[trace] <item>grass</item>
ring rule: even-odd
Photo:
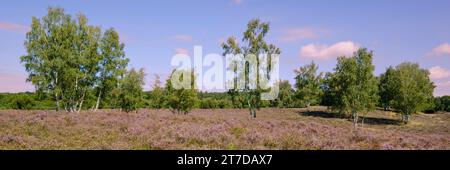
[[[231,150],[240,149],[446,149],[450,149],[450,113],[434,114],[419,114],[413,115],[409,124],[403,125],[399,123],[400,116],[392,112],[387,112],[379,110],[366,114],[364,126],[354,129],[351,121],[346,116],[328,112],[325,107],[314,107],[309,109],[280,109],[268,108],[258,111],[256,120],[250,117],[247,109],[228,109],[206,110],[198,109],[187,115],[176,115],[167,110],[155,110],[143,109],[135,113],[126,113],[113,110],[85,111],[78,113],[71,113],[51,111],[36,111],[0,110],[0,149],[227,149]]]

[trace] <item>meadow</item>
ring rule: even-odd
[[[80,113],[37,110],[0,110],[0,149],[112,149],[116,150],[131,149],[135,150],[160,149],[217,149],[234,150],[248,149],[252,150],[267,149],[308,149],[316,150],[327,149],[337,150],[358,149],[389,149],[450,149],[450,113],[446,112],[434,114],[415,113],[408,124],[402,124],[398,113],[377,110],[364,115],[364,124],[359,123],[358,128],[354,128],[353,123],[349,117],[330,112],[325,107],[318,106],[307,109],[287,109],[263,108],[259,110],[257,119],[251,117],[247,109],[195,109],[187,115],[173,113],[167,109],[140,109],[135,112],[128,113],[115,110],[81,111]]]

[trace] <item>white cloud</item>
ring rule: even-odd
[[[300,57],[307,58],[309,58],[321,60],[326,60],[338,57],[343,55],[348,56],[352,54],[359,49],[359,45],[351,41],[341,41],[343,42],[338,42],[332,45],[310,44],[303,46],[300,50]]]
[[[438,79],[442,79],[450,77],[450,70],[448,70],[439,66],[435,66],[429,69],[430,74],[430,78],[435,80]]]
[[[189,42],[191,42],[193,40],[192,36],[188,35],[176,35],[172,37],[174,38],[173,39],[180,41]]]
[[[25,33],[29,31],[30,29],[30,27],[23,25],[14,23],[6,22],[1,22],[0,20],[0,30],[4,30],[14,32],[21,33]]]
[[[281,41],[289,42],[293,42],[306,39],[314,39],[323,36],[327,31],[323,29],[302,28],[301,28],[290,28],[283,31],[283,34],[280,38]]]
[[[433,50],[426,55],[428,56],[450,56],[450,44],[448,43],[444,43],[438,46],[433,49],[431,49]]]

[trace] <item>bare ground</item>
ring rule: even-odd
[[[356,129],[348,118],[328,112],[325,107],[315,107],[310,109],[275,109],[271,108],[258,110],[256,120],[250,117],[248,110],[242,109],[195,110],[187,115],[176,115],[168,110],[156,110],[142,109],[137,112],[127,113],[112,110],[86,111],[79,113],[71,113],[51,111],[34,111],[0,110],[0,149],[446,149],[450,149],[450,113],[432,114],[417,114],[412,116],[410,124],[402,125],[398,122],[399,116],[392,112],[376,111],[364,116],[365,125]]]

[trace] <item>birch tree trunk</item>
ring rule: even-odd
[[[100,99],[102,92],[101,90],[100,90],[96,103],[94,111],[97,111],[99,106]]]

